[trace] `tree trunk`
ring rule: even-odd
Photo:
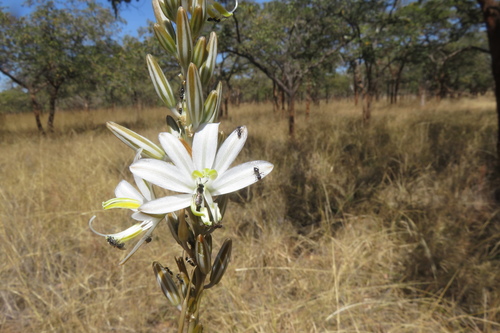
[[[289,124],[289,136],[294,139],[295,123],[295,109],[294,111],[295,103],[295,93],[291,94],[288,94],[288,104]]]
[[[54,122],[56,107],[57,96],[59,88],[55,88],[54,86],[54,90],[50,92],[49,103],[49,115],[47,123],[49,132],[52,133],[54,132]]]
[[[495,92],[497,108],[497,115],[498,129],[499,131],[497,135],[497,153],[500,157],[500,83],[500,1],[488,0],[477,0],[481,7],[486,25],[490,51],[492,60],[492,71],[495,82]]]
[[[308,120],[310,115],[310,106],[312,97],[311,94],[311,82],[309,79],[306,85],[306,120]]]
[[[285,107],[285,93],[283,89],[279,89],[281,90],[281,100],[280,104],[281,102],[281,107],[282,113],[284,113]]]
[[[354,99],[354,103],[357,107],[359,98],[360,92],[362,93],[362,91],[363,87],[359,68],[359,64],[356,60],[352,62],[353,70],[353,79]]]
[[[420,107],[424,107],[426,103],[426,89],[424,84],[422,83],[420,83],[419,86],[419,91],[420,103]]]
[[[44,135],[46,134],[40,119],[41,113],[41,106],[38,102],[34,93],[30,91],[30,97],[32,105],[33,112],[35,117],[37,127],[40,134]]]
[[[373,97],[370,92],[368,92],[364,94],[363,108],[362,111],[362,119],[364,122],[368,122],[371,117],[371,109],[372,99]]]
[[[362,120],[367,123],[371,117],[371,113],[372,101],[376,91],[375,87],[375,83],[373,82],[372,71],[372,64],[365,63],[366,69],[366,87],[364,93],[364,98],[362,112]]]
[[[277,112],[279,109],[279,89],[277,84],[273,81],[273,112]]]

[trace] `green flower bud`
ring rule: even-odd
[[[187,72],[186,87],[186,91],[187,111],[189,120],[193,127],[193,129],[195,132],[201,122],[203,110],[203,95],[202,86],[197,68],[195,64],[191,63],[189,67]]]
[[[155,59],[152,55],[148,54],[146,58],[149,72],[156,91],[158,95],[167,106],[167,107],[175,109],[177,103],[174,94],[170,85],[163,72]]]
[[[207,55],[206,42],[206,38],[204,37],[200,37],[197,42],[194,49],[193,63],[199,68],[203,65],[202,64],[206,61]]]
[[[211,269],[211,256],[208,245],[206,241],[202,235],[198,235],[195,245],[195,254],[197,263],[200,270],[203,274],[208,275]]]
[[[162,291],[171,304],[181,309],[181,298],[178,289],[176,285],[172,279],[170,274],[167,269],[157,262],[153,262],[152,266],[157,279],[158,284],[159,284]]]
[[[203,64],[200,69],[200,73],[201,81],[203,86],[207,86],[214,73],[217,55],[217,36],[215,32],[210,33],[210,38],[208,42],[208,47],[207,49],[208,53],[206,61]]]
[[[221,247],[217,256],[214,261],[210,278],[210,283],[204,287],[207,289],[219,283],[227,268],[229,264],[231,255],[232,245],[232,239],[226,239]]]
[[[170,54],[175,56],[176,54],[177,49],[176,47],[174,38],[159,24],[155,23],[153,27],[154,29],[155,35],[160,44],[164,50],[168,52]]]
[[[178,8],[177,15],[176,23],[177,29],[176,33],[177,47],[177,57],[180,64],[183,69],[184,74],[186,72],[188,67],[192,60],[193,50],[193,43],[191,31],[188,18],[185,10],[181,7]]]
[[[198,5],[194,7],[190,22],[190,25],[192,32],[193,37],[196,38],[202,29],[205,22],[203,12],[203,10],[201,6]]]

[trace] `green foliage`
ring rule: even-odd
[[[26,112],[30,111],[30,107],[31,107],[29,98],[26,92],[19,88],[14,88],[6,90],[0,92],[0,114],[11,113],[17,113]]]

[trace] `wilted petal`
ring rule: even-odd
[[[253,161],[242,164],[230,169],[216,179],[211,185],[211,195],[220,195],[236,191],[252,184],[260,180],[272,171],[274,165],[266,161]]]

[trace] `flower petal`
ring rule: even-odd
[[[196,170],[203,170],[204,168],[213,169],[213,164],[217,151],[218,131],[219,123],[214,123],[212,124],[207,124],[200,126],[200,130],[198,130],[194,136],[193,141],[193,155],[192,159]]]
[[[144,198],[148,201],[155,199],[155,196],[152,188],[152,184],[146,181],[140,177],[134,175],[134,179],[136,183],[136,184]]]
[[[151,220],[159,217],[154,217],[148,214],[142,213],[144,212],[136,211],[138,212],[134,212],[131,216],[134,220],[141,221]]]
[[[144,199],[143,195],[128,182],[124,180],[122,180],[117,186],[115,190],[115,194],[116,198],[129,198],[134,199],[138,201],[142,204],[144,200]]]
[[[169,190],[184,193],[192,193],[193,189],[195,185],[190,175],[187,180],[184,174],[176,167],[169,163],[153,159],[142,159],[129,166],[132,173],[156,185]]]
[[[233,192],[250,185],[260,180],[272,171],[274,165],[266,161],[252,161],[237,166],[228,170],[211,184],[209,189],[212,195],[219,195]]]
[[[109,200],[106,200],[108,201],[102,203],[103,208],[106,209],[121,208],[134,210],[134,211],[142,205],[143,201],[144,200],[139,200],[128,198],[113,198]]]
[[[139,208],[139,210],[145,213],[150,214],[165,214],[179,210],[187,207],[191,205],[192,199],[192,194],[178,194],[160,198],[146,203]]]
[[[166,132],[164,132],[159,134],[159,141],[169,157],[178,168],[182,171],[184,175],[191,179],[191,174],[195,169],[190,155],[180,140],[173,135]]]
[[[232,133],[224,142],[218,150],[217,154],[213,168],[221,175],[228,169],[231,164],[236,158],[239,153],[243,147],[247,138],[248,134],[247,128],[244,126],[238,126]]]
[[[135,182],[139,190],[142,195],[146,200],[146,201],[150,201],[154,199],[154,193],[152,188],[152,184],[135,175],[133,175],[134,179]],[[141,157],[142,153],[142,149],[138,149],[135,157],[133,162],[137,162]]]
[[[146,232],[143,236],[135,245],[132,250],[128,253],[126,257],[120,261],[119,265],[123,265],[139,248],[141,246],[145,243],[147,239],[151,239],[151,235],[159,223],[163,218],[154,218],[150,220],[152,221],[152,223],[149,227]]]

